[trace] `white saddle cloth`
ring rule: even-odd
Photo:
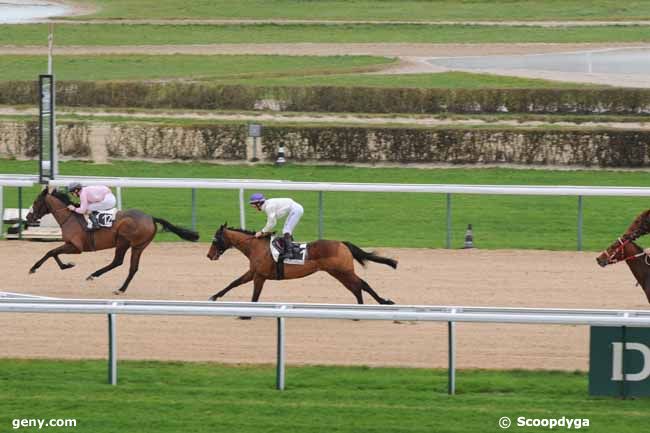
[[[306,243],[301,243],[303,244],[299,244],[301,256],[300,259],[285,259],[283,263],[287,264],[304,265],[304,263],[307,258],[307,252]],[[276,237],[272,236],[270,239],[270,247],[272,255],[274,261],[277,262],[279,257],[280,253],[275,247],[273,243]]]
[[[113,209],[100,211],[95,211],[98,223],[100,227],[111,228],[115,220],[118,209],[114,208]]]

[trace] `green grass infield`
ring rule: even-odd
[[[517,427],[518,418],[536,419],[563,418],[580,421],[582,430],[590,432],[638,433],[646,430],[650,417],[647,410],[648,399],[589,398],[585,373],[558,372],[459,370],[457,376],[457,396],[446,395],[447,370],[354,367],[288,366],[285,391],[275,391],[275,366],[229,366],[213,363],[174,363],[121,361],[119,365],[119,384],[114,387],[106,385],[106,361],[67,361],[2,359],[0,363],[0,430],[12,432],[14,419],[75,419],[75,428],[51,428],[47,430],[84,433],[121,432],[268,432],[397,433],[436,432],[467,433],[504,431],[497,424],[503,416],[511,418],[513,431],[551,431],[547,428]],[[17,431],[36,432],[36,428],[22,428]]]

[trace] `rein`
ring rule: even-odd
[[[624,252],[624,248],[631,240],[622,240],[620,237],[616,240],[619,242],[619,246],[616,247],[612,254],[608,254],[608,251],[603,251],[607,256],[608,264],[614,264],[623,261],[627,261],[632,260],[645,255],[646,256],[645,260],[646,264],[650,265],[648,262],[649,258],[643,250],[640,252],[620,259],[616,259],[620,249],[622,256]]]

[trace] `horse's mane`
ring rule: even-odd
[[[63,202],[66,206],[72,204],[71,200],[67,194],[57,190],[53,190],[50,194],[51,195]]]
[[[241,228],[229,227],[227,227],[228,229],[229,230],[238,232],[250,235],[254,235],[257,233],[254,231],[252,231]],[[274,233],[267,233],[263,235],[262,238],[271,236]]]

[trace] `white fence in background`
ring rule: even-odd
[[[318,192],[318,237],[323,238],[324,219],[323,215],[324,207],[323,196],[324,192],[373,192],[446,194],[446,247],[451,248],[452,205],[451,200],[453,194],[523,195],[560,196],[577,196],[577,249],[582,251],[583,223],[583,196],[650,197],[649,187],[553,186],[431,184],[340,183],[334,182],[300,182],[276,180],[201,179],[135,178],[61,176],[49,183],[55,186],[64,186],[73,181],[78,181],[84,184],[104,184],[116,188],[117,192],[118,207],[121,207],[123,188],[131,187],[154,188],[185,188],[191,190],[192,227],[196,228],[196,189],[226,189],[239,190],[240,226],[245,229],[245,212],[246,204],[244,190],[272,190],[311,191]],[[36,183],[39,177],[31,175],[0,175],[0,180],[22,181]]]
[[[279,390],[285,389],[285,320],[294,318],[311,319],[329,319],[425,321],[448,322],[448,338],[449,372],[448,391],[450,395],[455,393],[456,346],[455,341],[455,322],[537,324],[646,327],[650,326],[650,311],[632,310],[551,309],[448,306],[386,305],[351,305],[329,304],[212,302],[196,302],[132,300],[127,301],[74,299],[13,299],[0,297],[0,313],[45,313],[104,314],[108,315],[109,339],[108,346],[109,384],[117,385],[117,334],[116,319],[118,314],[133,315],[242,316],[276,318],[277,324],[277,364],[276,385]]]

